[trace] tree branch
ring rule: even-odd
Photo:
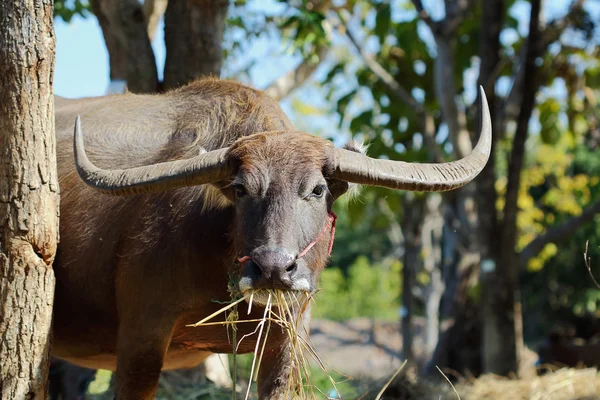
[[[158,23],[161,17],[165,12],[168,4],[168,0],[145,0],[143,6],[144,18],[147,30],[148,36],[152,43],[157,27]]]
[[[550,22],[547,26],[542,35],[543,37],[543,45],[545,49],[548,46],[553,42],[559,39],[560,36],[565,30],[569,25],[571,25],[577,13],[583,8],[584,0],[574,0],[569,8],[568,12],[564,17],[556,19]]]
[[[534,257],[544,248],[546,244],[553,242],[558,242],[568,238],[583,225],[592,221],[595,216],[600,213],[600,199],[598,201],[587,207],[583,211],[580,215],[571,218],[561,224],[551,228],[528,244],[520,253],[519,258],[519,267],[521,268],[525,267],[530,259]]]
[[[431,17],[429,13],[425,10],[422,4],[421,0],[412,0],[412,2],[418,14],[420,19],[428,25],[434,34],[434,36],[439,28],[437,21],[434,21]]]
[[[346,27],[345,31],[347,36],[367,66],[376,77],[380,80],[387,90],[389,94],[403,102],[413,109],[416,114],[420,116],[424,140],[429,150],[432,161],[436,162],[440,162],[444,159],[435,141],[436,129],[433,117],[405,88],[398,83],[390,73],[360,46],[351,31]]]
[[[318,67],[320,63],[311,63],[305,59],[299,64],[297,68],[281,76],[271,83],[264,90],[267,95],[275,100],[280,101],[304,83]]]
[[[265,91],[269,96],[278,101],[282,100],[294,90],[303,84],[316,70],[327,54],[328,50],[327,46],[319,46],[316,50],[318,61],[314,62],[313,60],[305,59],[293,70],[278,78],[269,84]],[[307,9],[316,11],[324,14],[331,6],[331,0],[313,0],[306,3]],[[329,21],[325,19],[322,23],[323,28],[326,33],[327,39],[331,42],[332,32],[332,27]]]
[[[379,79],[393,96],[399,99],[411,107],[417,113],[422,113],[425,111],[423,106],[403,87],[398,83],[390,73],[360,46],[354,36],[349,29],[346,28],[346,35],[360,55],[367,66]]]
[[[434,66],[435,92],[441,106],[444,119],[447,124],[450,136],[454,149],[457,158],[462,158],[468,155],[472,149],[472,142],[467,127],[466,114],[464,108],[457,107],[457,90],[454,80],[454,73],[455,57],[454,46],[446,36],[437,36],[435,40],[437,45],[437,56],[434,62]]]
[[[451,36],[462,23],[464,20],[467,14],[473,7],[476,0],[462,0],[454,1],[451,3],[447,0],[445,2],[445,16],[443,20],[438,21],[434,21],[429,14],[424,8],[421,0],[411,0],[419,16],[430,28],[434,36],[443,36],[447,37]]]
[[[588,254],[588,249],[589,241],[590,240],[586,241],[586,246],[584,254],[584,259],[585,265],[594,284],[600,289],[600,285],[597,280],[596,280],[592,271],[591,264],[591,258]]]
[[[529,36],[524,70],[523,89],[523,99],[521,105],[512,149],[510,155],[510,159],[508,171],[508,179],[504,211],[503,230],[501,236],[500,267],[508,269],[511,279],[516,279],[516,269],[513,265],[516,255],[515,251],[516,221],[518,209],[517,202],[520,185],[521,173],[524,161],[524,153],[525,143],[528,135],[529,123],[535,104],[535,97],[540,84],[537,78],[537,71],[536,60],[540,53],[541,33],[539,29],[540,4],[541,0],[532,0],[529,29]]]
[[[327,48],[323,47],[318,50],[318,62],[312,62],[308,59],[304,59],[295,69],[281,76],[269,84],[269,86],[264,90],[268,96],[278,101],[283,99],[309,79],[319,66],[327,53]]]
[[[522,96],[522,91],[524,75],[524,66],[526,59],[526,54],[527,46],[523,46],[519,52],[518,59],[514,69],[514,77],[511,88],[500,109],[498,117],[499,120],[497,125],[502,128],[497,132],[504,132],[503,126],[506,119],[515,119],[519,113]],[[574,0],[569,8],[569,10],[565,16],[548,23],[546,27],[541,34],[541,54],[546,51],[549,45],[558,40],[567,27],[572,23],[576,13],[580,11],[583,6],[584,0]]]
[[[328,53],[328,48],[325,46],[320,46],[317,50],[318,61],[316,62],[309,59],[305,59],[293,70],[278,78],[270,84],[265,90],[266,94],[278,101],[286,97],[294,90],[303,84],[314,73]],[[328,39],[331,39],[332,33],[332,25],[326,20],[322,23]],[[326,7],[330,5],[330,1],[323,1],[318,3],[318,10],[323,11]]]
[[[481,0],[482,8],[481,26],[487,27],[480,33],[480,40],[479,49],[481,61],[480,66],[479,84],[486,90],[488,102],[492,115],[497,116],[497,99],[494,88],[501,65],[501,52],[500,35],[504,21],[504,0]],[[497,118],[493,118],[492,156],[476,181],[478,193],[477,199],[478,203],[478,209],[483,211],[490,205],[496,204],[497,194],[495,188],[496,177],[495,172],[495,159],[493,155],[500,131],[500,127],[497,123]],[[479,212],[479,245],[482,259],[496,259],[495,237],[498,224],[498,215],[493,209],[488,212]]]
[[[430,27],[437,46],[437,55],[434,65],[435,86],[436,96],[440,102],[444,118],[447,124],[455,152],[458,158],[464,157],[470,153],[472,149],[471,139],[467,127],[466,111],[457,106],[457,89],[454,83],[454,66],[455,62],[454,49],[455,44],[453,34],[463,21],[467,13],[473,6],[475,0],[467,0],[445,1],[445,18],[440,21],[433,21],[423,6],[421,0],[412,0],[413,4],[417,10],[422,20]]]
[[[474,7],[476,0],[455,0],[451,3],[447,0],[445,1],[446,15],[443,22],[442,30],[445,36],[449,36],[453,34],[458,28],[462,23],[466,17],[467,13]]]

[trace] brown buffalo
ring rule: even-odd
[[[480,97],[480,140],[472,154],[456,162],[433,165],[372,159],[354,151],[336,148],[327,140],[296,131],[278,104],[261,92],[233,82],[208,79],[162,95],[122,95],[76,100],[56,99],[56,123],[61,201],[61,240],[55,265],[56,279],[54,355],[85,367],[115,370],[118,399],[148,399],[154,396],[161,370],[196,366],[212,352],[227,353],[233,350],[225,326],[186,327],[219,309],[230,297],[228,286],[233,279],[242,294],[258,288],[274,288],[302,292],[314,292],[321,269],[325,268],[331,239],[331,208],[334,201],[348,189],[348,182],[408,190],[427,191],[451,190],[470,182],[483,168],[489,158],[491,139],[490,116],[483,92]],[[258,390],[260,398],[279,398],[288,376],[288,345],[282,331],[271,332],[259,374]],[[255,330],[254,323],[239,324],[238,338]],[[254,345],[250,337],[242,342],[239,352],[252,352]],[[249,319],[262,316],[261,307],[254,307]],[[73,147],[73,123],[80,115],[81,126],[77,123]]]

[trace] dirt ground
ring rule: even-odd
[[[342,374],[357,378],[381,379],[391,376],[400,366],[404,360],[400,358],[402,339],[398,322],[375,321],[365,318],[361,318],[342,322],[314,319],[311,323],[311,341],[321,356],[330,366],[334,370]],[[414,346],[415,349],[423,348],[422,338],[416,334]]]

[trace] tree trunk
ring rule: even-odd
[[[0,316],[0,399],[45,399],[51,342],[51,320],[55,281],[52,266],[58,240],[58,196],[54,128],[54,108],[52,87],[54,64],[55,41],[53,29],[53,0],[5,0],[0,3]]]
[[[413,340],[413,328],[412,324],[413,310],[413,289],[415,282],[415,273],[419,264],[419,257],[421,249],[421,221],[423,206],[423,199],[417,197],[411,193],[407,193],[403,199],[403,204],[404,216],[402,222],[402,229],[405,240],[405,249],[403,258],[402,279],[402,294],[401,319],[402,341],[402,349],[403,357],[410,362],[414,361]]]
[[[92,0],[91,5],[102,29],[110,60],[110,68],[111,90],[119,92],[126,88],[131,92],[140,93],[149,93],[158,91],[158,80],[157,69],[154,55],[148,35],[145,17],[142,5],[136,0]]]
[[[498,257],[497,247],[498,221],[495,207],[497,195],[495,189],[495,166],[494,151],[500,130],[498,123],[501,118],[494,118],[494,132],[492,146],[492,155],[478,180],[480,192],[478,199],[478,209],[480,214],[479,237],[481,257],[480,270],[480,282],[482,294],[490,294],[494,292],[494,286],[498,285],[497,278],[495,273]],[[494,75],[500,61],[500,33],[503,25],[504,13],[504,0],[483,0],[482,5],[482,25],[489,28],[482,33],[480,40],[480,48],[481,60],[479,82],[485,89],[492,114],[497,117],[496,100],[494,89],[496,79]],[[491,295],[481,295],[482,353],[483,368],[487,371],[500,370],[496,368],[492,368],[495,358],[499,356],[494,349],[494,344],[498,340],[497,336],[494,310],[496,299]]]
[[[476,283],[476,270],[480,259],[478,253],[465,248],[461,225],[455,215],[456,205],[446,197],[444,214],[446,219],[442,240],[442,261],[443,281],[445,286],[440,313],[443,321],[451,326],[442,333],[430,360],[426,364],[422,373],[427,376],[436,376],[440,374],[436,366],[443,369],[448,368],[461,372],[468,371],[476,375],[480,370],[478,342],[480,335],[476,332],[477,324],[477,315],[474,311],[472,303],[468,295],[469,291]]]
[[[166,62],[164,74],[164,88],[169,89],[178,87],[203,76],[219,76],[222,62],[222,43],[228,4],[228,0],[189,0],[185,1],[169,1],[165,16],[165,39],[167,51]]]
[[[442,259],[442,234],[444,227],[444,219],[440,211],[442,200],[442,196],[438,193],[436,194],[430,194],[427,198],[424,216],[423,217],[422,240],[424,270],[430,275],[430,281],[424,291],[424,298],[426,319],[425,334],[425,345],[424,352],[425,358],[429,359],[432,355],[438,342],[440,330],[440,303],[445,287],[442,277],[441,263]]]
[[[491,315],[485,315],[484,332],[484,371],[504,375],[518,372],[518,350],[521,346],[522,341],[519,317],[521,319],[518,291],[518,262],[515,247],[517,231],[516,223],[518,210],[517,203],[521,173],[524,161],[525,143],[527,137],[530,117],[535,106],[535,95],[537,91],[536,66],[535,62],[540,50],[539,32],[540,0],[532,0],[529,35],[527,46],[523,86],[523,98],[519,115],[509,164],[507,190],[501,236],[501,245],[497,263],[487,266],[486,279],[489,290]]]

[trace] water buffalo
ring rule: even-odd
[[[446,164],[422,164],[373,159],[349,149],[335,149],[330,141],[297,131],[275,101],[260,92],[235,82],[206,79],[161,95],[128,94],[76,100],[56,99],[56,124],[59,179],[61,191],[61,240],[55,264],[56,288],[53,354],[58,357],[88,368],[116,370],[116,390],[118,399],[150,399],[155,395],[160,371],[195,366],[212,352],[231,353],[233,348],[225,326],[186,327],[219,309],[230,297],[227,286],[233,283],[242,294],[258,288],[275,288],[300,292],[313,292],[327,260],[332,238],[332,203],[354,183],[417,191],[443,191],[457,188],[473,180],[487,162],[491,144],[490,116],[483,90],[480,96],[480,140],[470,156]],[[258,379],[258,390],[260,398],[280,398],[289,373],[288,343],[282,330],[274,329],[264,353]],[[239,324],[238,338],[255,330],[253,323]],[[241,344],[239,352],[252,352],[255,344],[250,337]],[[262,317],[261,307],[253,307],[252,313],[241,318]],[[76,131],[73,143],[73,123],[79,115]]]

